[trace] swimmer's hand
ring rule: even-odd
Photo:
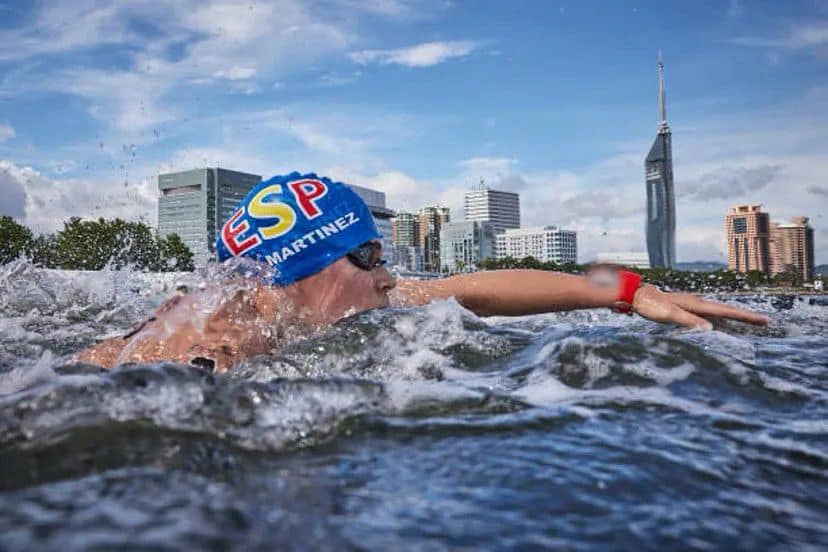
[[[636,291],[633,302],[633,311],[645,318],[653,321],[665,323],[672,323],[691,328],[710,330],[714,326],[704,317],[711,317],[729,319],[756,325],[766,325],[770,319],[763,315],[735,307],[712,301],[704,300],[693,294],[681,293],[666,293],[651,285],[644,285]]]

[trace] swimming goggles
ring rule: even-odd
[[[354,265],[363,270],[370,271],[386,264],[386,260],[381,257],[382,247],[378,242],[368,241],[357,247],[346,254],[347,257]]]

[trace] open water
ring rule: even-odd
[[[100,337],[125,332],[170,294],[178,280],[197,285],[195,275],[146,275],[123,272],[75,273],[39,270],[22,262],[0,267],[0,550],[144,549],[480,549],[824,549],[828,543],[828,325],[826,298],[739,298],[743,304],[773,316],[769,329],[729,325],[707,333],[678,330],[602,311],[481,320],[450,300],[415,309],[390,309],[358,315],[276,355],[254,359],[225,376],[213,376],[191,367],[169,364],[129,366],[109,372],[65,365],[71,353]]]

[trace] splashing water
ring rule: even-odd
[[[360,314],[275,354],[249,359],[222,377],[177,364],[131,365],[109,372],[91,366],[67,365],[70,354],[102,337],[123,334],[182,284],[197,288],[205,275],[105,271],[94,273],[41,270],[21,261],[0,268],[0,549],[157,547],[202,548],[527,548],[717,548],[760,549],[779,544],[798,547],[828,545],[828,323],[825,298],[740,298],[748,307],[771,314],[772,326],[758,329],[729,324],[709,333],[682,331],[600,310],[515,318],[478,318],[450,300],[415,309],[388,309]]]

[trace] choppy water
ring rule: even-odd
[[[712,333],[687,332],[601,311],[481,320],[450,301],[422,308],[371,312],[343,321],[325,333],[270,357],[255,358],[223,378],[174,364],[123,367],[110,373],[64,365],[70,353],[104,335],[122,333],[171,292],[179,276],[41,271],[19,263],[0,268],[0,549],[154,548],[323,549],[565,548],[710,549],[822,548],[828,545],[828,327],[825,298],[785,301],[759,297],[740,300],[774,318],[766,330],[730,325]]]

